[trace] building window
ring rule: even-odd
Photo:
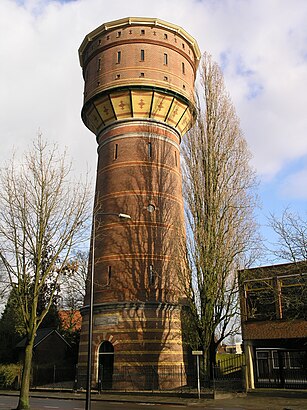
[[[185,74],[185,65],[183,61],[182,64],[182,73]]]
[[[247,312],[247,320],[276,320],[276,304],[275,306],[276,297],[273,286],[272,280],[269,279],[265,280],[256,280],[246,281],[245,286],[245,292]]]
[[[166,53],[164,53],[164,65],[168,65],[168,54]]]
[[[97,86],[100,86],[100,81],[97,81]]]
[[[164,81],[168,81],[168,77],[166,76],[164,76]]]
[[[186,44],[182,43],[182,49],[185,49],[185,45]]]
[[[140,75],[140,77],[145,77],[145,76],[144,72],[141,72]]]
[[[114,152],[113,157],[115,161],[118,157],[118,146],[117,142],[114,146]]]
[[[289,320],[297,318],[303,319],[301,318],[307,319],[307,293],[306,291],[307,279],[306,275],[290,275],[292,276],[279,277],[278,281],[281,293],[281,318]]]
[[[153,267],[153,265],[149,265],[149,285],[152,286],[154,285],[155,281],[155,277]]]
[[[154,205],[150,203],[147,207],[147,210],[149,213],[153,213],[155,210],[155,205]]]
[[[106,38],[108,41],[110,38],[110,36],[108,34]]]
[[[132,30],[129,30],[129,34],[132,34]]]
[[[151,158],[152,158],[152,144],[150,141],[148,144],[148,157]]]
[[[184,84],[183,83],[183,88],[185,91],[185,87],[186,88]]]
[[[108,266],[108,282],[106,283],[110,284],[112,275],[112,270],[111,266]]]
[[[116,77],[116,79],[120,79],[120,74],[117,74]]]
[[[120,64],[121,60],[121,51],[118,51],[117,54],[117,64]]]
[[[177,153],[178,152],[174,151],[174,158],[175,166],[177,167],[178,166],[177,159]]]
[[[101,45],[101,39],[99,39],[98,44]]]
[[[97,71],[100,71],[101,69],[101,58],[98,58],[97,65]]]
[[[141,35],[145,35],[145,30],[143,29],[141,29]]]
[[[164,37],[164,39],[167,40],[168,38],[168,36],[165,32]]]
[[[116,35],[117,38],[121,37],[121,32],[119,30],[117,33],[117,37]]]
[[[143,49],[141,49],[140,60],[143,61],[145,60],[145,50]]]

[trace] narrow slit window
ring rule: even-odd
[[[185,65],[183,61],[182,64],[182,73],[185,74]]]
[[[182,48],[185,49],[185,45],[186,44],[182,43]]]
[[[153,265],[149,265],[149,284],[150,286],[154,285],[155,281],[155,276],[154,274]]]
[[[117,33],[117,38],[121,37],[121,32],[119,30]]]
[[[167,40],[168,38],[168,36],[165,32],[164,37],[164,39]]]
[[[116,79],[120,79],[120,74],[117,74],[116,77]]]
[[[110,284],[112,275],[112,268],[109,264],[108,269],[108,284]]]
[[[143,72],[141,72],[140,75],[140,77],[145,77],[145,73]]]
[[[121,51],[118,51],[117,54],[117,64],[120,64],[121,60]]]
[[[101,58],[98,58],[97,65],[97,71],[100,71],[101,69]]]
[[[143,49],[141,49],[140,60],[143,61],[145,60],[145,50]]]
[[[174,156],[175,166],[177,167],[178,166],[177,159],[177,153],[178,152],[174,151]]]
[[[164,65],[168,65],[168,54],[166,53],[164,53]]]
[[[143,29],[141,29],[141,35],[145,35],[145,30]]]
[[[118,157],[118,146],[117,142],[114,146],[114,159],[115,161]]]
[[[148,157],[151,158],[152,158],[152,144],[150,141],[148,144]]]

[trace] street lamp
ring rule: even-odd
[[[93,315],[94,293],[94,274],[95,252],[95,241],[96,219],[97,216],[107,216],[109,215],[116,216],[121,219],[125,219],[127,220],[132,219],[130,215],[123,213],[116,213],[94,212],[93,215],[92,240],[92,247],[90,279],[90,292],[89,311],[88,334],[88,349],[87,372],[86,399],[85,410],[91,410],[91,375],[92,353],[93,325]]]

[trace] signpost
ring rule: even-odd
[[[197,364],[197,377],[198,395],[199,400],[200,398],[201,391],[200,386],[200,371],[199,356],[201,356],[203,355],[203,351],[195,350],[196,351],[192,351],[192,355],[196,356]]]

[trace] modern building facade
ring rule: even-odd
[[[246,270],[241,272],[243,282],[241,293],[242,334],[248,370],[248,388],[258,387],[301,388],[307,388],[307,262],[300,262],[260,267]]]
[[[158,19],[148,18],[125,18],[104,24],[86,36],[79,50],[79,55],[85,83],[82,116],[84,123],[96,136],[98,147],[98,162],[94,211],[95,227],[92,233],[95,243],[93,258],[94,262],[94,308],[92,381],[94,386],[101,380],[104,387],[133,388],[138,379],[141,386],[152,385],[152,375],[148,381],[148,369],[154,369],[155,387],[161,388],[180,385],[183,381],[172,379],[169,370],[175,366],[181,367],[185,365],[186,353],[182,340],[181,314],[183,294],[178,273],[180,269],[179,246],[184,234],[183,203],[180,164],[180,144],[182,136],[192,126],[194,111],[194,84],[200,53],[197,42],[182,28]],[[87,293],[82,313],[83,319],[79,352],[79,373],[85,373],[87,354],[89,297]],[[131,374],[131,384],[122,381],[116,376],[124,370]],[[121,221],[114,214],[124,213],[131,216],[131,221]]]

